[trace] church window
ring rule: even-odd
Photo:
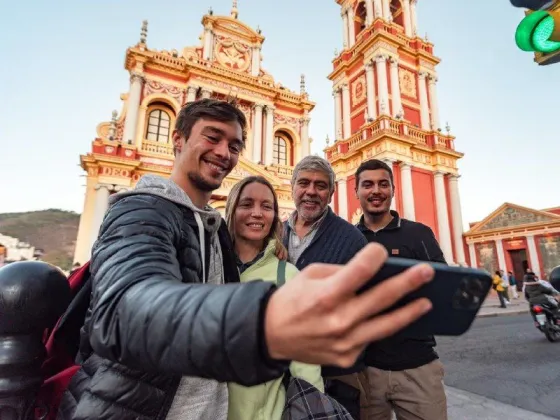
[[[164,110],[160,109],[155,109],[148,113],[148,121],[146,135],[146,139],[150,141],[154,141],[164,143],[168,143],[170,139],[171,119],[169,113]]]
[[[366,16],[367,12],[366,11],[365,2],[361,2],[358,6],[355,11],[355,19],[353,23],[355,26],[355,32],[356,36],[359,34],[365,29],[366,25]]]
[[[273,159],[274,163],[281,165],[288,165],[288,154],[287,139],[282,136],[277,135],[274,139],[273,150]]]

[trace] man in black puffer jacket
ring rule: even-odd
[[[290,360],[319,364],[351,365],[368,342],[384,337],[412,322],[429,309],[429,302],[421,301],[379,319],[372,318],[406,293],[429,281],[434,271],[420,266],[356,298],[355,292],[380,268],[387,254],[380,246],[370,246],[345,267],[311,266],[276,292],[273,283],[258,281],[240,284],[227,231],[218,212],[207,205],[212,193],[235,166],[244,146],[246,122],[244,115],[231,103],[206,99],[189,104],[180,111],[173,134],[175,164],[169,180],[153,176],[143,176],[134,190],[113,196],[92,252],[91,267],[92,289],[91,302],[82,331],[79,361],[81,366],[62,398],[58,419],[135,419],[146,420],[227,419],[227,381],[249,386],[281,377]]]

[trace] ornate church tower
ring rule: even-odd
[[[358,222],[361,212],[355,193],[355,171],[362,161],[371,158],[382,159],[393,168],[396,190],[393,206],[404,218],[424,223],[433,229],[449,263],[465,265],[465,252],[462,239],[463,229],[459,194],[457,162],[463,155],[455,150],[453,137],[447,125],[442,133],[436,92],[437,80],[436,66],[440,61],[433,53],[433,44],[417,35],[416,0],[336,0],[341,7],[344,47],[333,60],[333,70],[328,77],[333,83],[333,94],[335,105],[335,142],[331,146],[327,138],[326,156],[333,166],[337,175],[337,190],[333,201],[335,210],[340,216],[354,223]]]
[[[246,148],[236,167],[226,178],[219,189],[213,192],[210,204],[223,214],[227,197],[236,182],[251,175],[261,175],[271,182],[278,194],[281,217],[285,220],[294,208],[291,192],[290,181],[295,164],[309,153],[312,140],[309,136],[310,114],[315,105],[308,96],[303,75],[298,91],[291,90],[275,79],[263,64],[261,52],[265,38],[259,28],[253,29],[240,20],[236,0],[234,0],[229,15],[217,15],[211,10],[201,18],[202,30],[199,44],[187,46],[181,50],[160,50],[148,47],[147,36],[148,30],[147,21],[143,24],[139,42],[126,50],[125,69],[130,75],[130,84],[127,92],[121,95],[123,106],[120,113],[114,110],[110,121],[101,122],[97,127],[97,133],[88,152],[80,156],[80,164],[87,174],[84,207],[80,220],[74,261],[84,264],[90,257],[91,247],[98,235],[99,228],[109,205],[109,195],[133,188],[142,175],[151,174],[168,177],[173,167],[174,157],[171,135],[177,115],[185,104],[202,98],[235,99],[248,121]]]

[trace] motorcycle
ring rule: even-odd
[[[535,304],[530,306],[530,311],[535,323],[535,325],[540,331],[544,333],[549,342],[554,342],[560,339],[560,311],[554,308],[552,308],[546,305],[539,304]]]

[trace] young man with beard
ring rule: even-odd
[[[335,214],[329,206],[335,189],[335,174],[329,162],[321,157],[310,155],[301,160],[294,169],[292,180],[292,193],[296,209],[285,223],[283,238],[288,254],[289,261],[301,270],[312,263],[346,264],[363,248],[367,245],[367,241],[357,228]],[[364,369],[365,365],[359,360],[357,364],[347,370],[331,366],[323,366],[322,374],[326,381],[326,392],[345,406],[356,419],[359,414],[359,396],[353,389],[349,389],[339,380],[345,376]]]
[[[444,369],[434,349],[436,343],[433,336],[411,336],[398,333],[391,337],[369,345],[366,350],[365,362],[368,366],[366,370],[358,375],[362,388],[366,390],[366,395],[362,405],[362,415],[366,418],[374,420],[391,420],[393,409],[399,420],[411,419],[424,420],[447,420],[447,404],[443,383]],[[357,226],[369,242],[375,242],[383,245],[390,256],[394,257],[445,263],[443,253],[431,229],[426,225],[400,218],[397,212],[390,209],[395,190],[392,169],[382,161],[374,159],[361,163],[356,172],[356,192],[363,214]]]
[[[92,292],[90,305],[83,328],[78,361],[81,365],[64,395],[58,414],[58,419],[137,419],[148,420],[227,419],[227,381],[249,386],[281,377],[291,360],[314,364],[331,363],[343,366],[351,365],[369,341],[380,339],[407,325],[429,310],[430,302],[422,299],[392,314],[371,318],[404,295],[430,280],[434,270],[421,265],[360,296],[354,294],[380,267],[387,255],[382,247],[369,246],[346,266],[311,266],[278,290],[269,282],[258,281],[241,284],[226,227],[218,212],[207,205],[212,193],[236,165],[245,144],[246,121],[242,112],[227,102],[206,99],[186,105],[179,113],[172,139],[176,158],[170,179],[149,175],[142,178],[133,191],[113,195],[92,252],[91,265]]]

